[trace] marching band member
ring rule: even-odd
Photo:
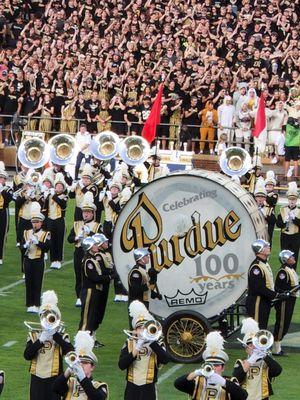
[[[26,300],[27,312],[38,312],[38,308],[40,304],[41,291],[44,272],[44,253],[48,251],[50,244],[50,234],[42,228],[43,222],[45,218],[41,211],[40,203],[34,202],[31,205],[31,219],[32,229],[25,230],[21,244],[21,248],[23,252],[24,258],[25,285],[26,287]]]
[[[286,300],[279,302],[275,301],[276,319],[274,330],[274,343],[272,351],[274,356],[280,356],[284,354],[281,348],[281,342],[283,338],[288,332],[292,318],[296,300],[299,296],[299,279],[295,269],[296,264],[295,261],[294,253],[289,250],[284,250],[279,253],[279,258],[282,264],[276,275],[275,284],[275,290],[280,293],[289,292],[290,296]]]
[[[247,314],[258,322],[260,329],[265,329],[267,328],[269,316],[271,308],[272,300],[276,299],[281,300],[286,299],[286,293],[276,293],[274,290],[274,283],[272,271],[270,266],[268,263],[268,258],[270,254],[270,244],[262,239],[258,239],[253,242],[252,247],[256,257],[254,261],[251,264],[248,271],[248,293],[246,301],[246,306]]]
[[[256,343],[254,339],[256,334],[259,333],[259,327],[256,321],[251,318],[243,319],[241,331],[244,335],[243,342],[248,358],[244,360],[238,359],[234,365],[233,376],[237,378],[242,387],[248,392],[248,400],[267,400],[273,393],[271,383],[272,379],[273,379],[281,374],[282,370],[281,366],[267,354],[267,350],[265,350],[258,345],[255,346]]]
[[[252,169],[245,174],[246,182],[249,186],[248,191],[253,194],[254,192],[255,187],[257,179],[261,176],[261,172],[262,168],[261,158],[258,156],[254,156],[252,162]]]
[[[275,175],[273,171],[270,170],[266,172],[265,185],[267,195],[265,203],[266,213],[269,217],[268,224],[268,232],[270,244],[272,245],[273,234],[276,223],[275,209],[278,199],[278,193],[274,192],[274,188],[276,184],[276,182]]]
[[[52,174],[52,179],[53,183],[55,181],[55,177],[57,173],[62,173],[65,181],[68,186],[71,186],[73,182],[73,179],[69,173],[65,170],[65,166],[63,165],[52,163],[52,167],[47,168],[45,171],[47,171],[51,177]]]
[[[74,220],[79,222],[82,218],[82,212],[81,205],[83,201],[84,196],[87,192],[91,192],[94,198],[95,205],[96,204],[95,200],[98,193],[96,185],[92,181],[93,177],[92,166],[88,164],[85,164],[81,174],[81,178],[79,182],[74,182],[70,192],[69,193],[69,198],[75,198],[76,207],[75,208]]]
[[[118,365],[121,370],[127,369],[126,383],[126,387],[124,396],[124,400],[153,400],[157,399],[156,386],[158,371],[160,365],[168,363],[169,359],[161,339],[161,327],[157,326],[157,334],[147,335],[145,324],[152,320],[155,325],[156,322],[153,317],[142,303],[138,301],[133,301],[129,307],[129,313],[132,318],[132,325],[134,329],[124,345],[121,351]]]
[[[87,130],[86,124],[81,124],[79,130],[79,131],[76,135],[76,142],[79,148],[79,153],[78,151],[75,169],[75,180],[78,180],[79,172],[81,164],[83,160],[85,161],[85,165],[89,163],[90,163],[92,157],[89,151],[89,147],[91,142],[91,135]]]
[[[154,289],[157,279],[157,272],[151,267],[147,272],[146,267],[150,260],[150,255],[149,251],[145,248],[138,248],[134,250],[134,257],[136,265],[132,267],[129,273],[128,278],[128,284],[129,290],[128,294],[130,303],[135,300],[138,300],[144,304],[147,309],[149,309],[149,304],[150,298],[157,298],[161,301],[161,295],[157,293]]]
[[[5,381],[5,375],[4,371],[0,370],[0,396],[2,392],[4,387]]]
[[[222,376],[226,363],[229,359],[227,354],[223,350],[224,340],[219,332],[209,332],[206,338],[206,348],[202,355],[203,359],[213,370],[207,375],[204,368],[197,369],[187,375],[182,376],[176,379],[174,383],[175,388],[190,395],[192,400],[208,399],[237,400],[242,400],[247,399],[247,392],[234,381]]]
[[[96,355],[93,353],[94,341],[87,331],[79,331],[75,337],[75,349],[76,355],[75,362],[69,362],[69,365],[65,372],[56,378],[53,386],[53,390],[61,399],[61,395],[65,399],[72,400],[76,400],[80,399],[85,400],[103,400],[108,399],[108,394],[109,392],[107,384],[93,379],[92,374],[98,361]],[[68,354],[65,358],[68,364]]]
[[[82,242],[85,237],[90,236],[100,231],[101,227],[99,223],[95,221],[95,213],[96,207],[93,201],[93,195],[91,192],[87,192],[84,196],[81,206],[82,212],[82,219],[78,221],[75,221],[72,229],[67,239],[69,243],[75,243],[74,257],[73,255],[75,278],[75,290],[77,297],[76,304],[77,308],[81,306],[81,302],[80,295],[81,297],[82,279],[82,260],[84,256],[84,251],[82,247]]]
[[[39,312],[41,323],[41,327],[38,329],[30,328],[26,346],[24,353],[24,358],[31,362],[29,371],[31,375],[30,388],[30,400],[59,400],[61,397],[53,393],[52,386],[56,378],[62,371],[63,364],[62,360],[62,356],[74,349],[69,340],[68,334],[64,333],[60,324],[61,314],[57,304],[58,300],[55,292],[51,290],[43,293],[42,298],[42,303]],[[55,321],[49,323],[50,317],[47,321],[47,315],[50,315]]]
[[[48,202],[48,196],[49,196],[54,183],[53,176],[53,175],[48,167],[47,169],[45,169],[42,175],[41,182],[41,193],[42,197],[41,198],[42,208],[42,212],[45,216],[45,221],[44,225],[47,226],[48,224],[47,212]]]
[[[156,154],[155,154],[151,156],[151,160],[152,162],[149,167],[148,170],[148,182],[151,182],[156,179],[167,175],[169,174],[169,170],[167,166],[162,166],[160,165],[161,157]]]
[[[7,234],[9,226],[9,204],[13,197],[13,193],[11,188],[5,184],[8,176],[8,175],[5,169],[3,162],[1,162],[0,167],[0,265],[4,264],[3,263],[4,248]]]
[[[111,177],[111,175],[109,171],[110,169],[110,164],[102,160],[98,159],[95,157],[93,157],[91,163],[92,166],[93,180],[95,183],[98,192],[101,193],[101,191],[105,192],[106,188],[107,182]],[[96,205],[97,205],[96,216],[96,221],[99,222],[101,221],[101,217],[103,209],[102,204],[98,201]]]
[[[254,193],[254,197],[260,212],[264,218],[265,220],[267,230],[268,228],[268,233],[272,235],[273,233],[274,227],[276,222],[276,218],[274,213],[274,209],[267,206],[267,193],[264,180],[260,178],[259,178],[256,183]],[[272,226],[273,230],[269,231],[270,227]],[[273,236],[269,236],[269,240],[271,240]]]
[[[105,211],[105,217],[103,225],[103,232],[111,241],[113,229],[117,219],[118,215],[121,211],[121,205],[120,203],[121,197],[120,193],[122,189],[122,187],[120,183],[116,181],[112,181],[109,185],[109,190],[104,191],[100,192],[99,197],[100,209]]]
[[[82,285],[81,298],[82,307],[81,308],[81,320],[79,326],[79,330],[85,330],[89,331],[94,335],[99,326],[102,322],[105,312],[109,284],[113,276],[114,272],[112,268],[107,268],[108,264],[107,259],[101,256],[99,252],[99,240],[95,240],[93,235],[84,239],[82,243],[82,247],[85,253],[85,256],[83,260]],[[102,345],[98,341],[97,346],[101,347]]]
[[[17,192],[19,190],[23,189],[25,185],[25,181],[29,168],[21,164],[21,168],[20,172],[19,172],[13,176],[13,193]],[[15,222],[16,238],[17,236],[18,231],[18,227],[19,209],[17,203],[15,203]],[[17,245],[18,247],[18,242]]]
[[[295,261],[295,268],[297,268],[297,264],[298,256],[300,245],[300,209],[297,205],[297,200],[299,196],[296,182],[291,182],[287,185],[289,185],[288,192],[287,190],[288,205],[281,207],[280,212],[277,218],[277,225],[281,230],[280,238],[281,250],[287,249],[292,251],[294,253]]]
[[[47,218],[47,230],[51,233],[50,252],[50,259],[51,263],[50,268],[55,269],[60,269],[63,258],[64,241],[65,231],[66,230],[65,223],[65,215],[67,204],[68,199],[66,187],[66,182],[64,181],[64,177],[62,173],[57,173],[55,179],[54,184],[54,188],[51,188],[49,193],[46,198],[45,205],[44,205]]]

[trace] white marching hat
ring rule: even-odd
[[[75,337],[75,351],[81,361],[85,361],[91,363],[91,364],[95,364],[99,361],[98,360],[95,354],[93,353],[94,341],[93,337],[90,335],[89,331],[78,331]]]
[[[96,210],[96,206],[94,203],[94,197],[92,192],[86,192],[84,195],[84,197],[81,206],[82,211],[94,211]]]
[[[242,321],[241,333],[244,334],[243,341],[244,344],[247,345],[251,343],[253,338],[259,330],[259,326],[257,322],[252,318],[247,318]]]
[[[56,312],[60,319],[61,315],[60,311],[57,305],[58,303],[58,299],[56,294],[55,291],[51,290],[48,290],[43,293],[41,297],[41,305],[39,309],[39,313],[40,315],[44,313],[45,311],[52,310]]]
[[[30,212],[31,217],[31,221],[37,220],[40,221],[44,221],[45,217],[41,212],[41,207],[39,203],[37,202],[32,202],[31,205],[31,214]]]
[[[287,199],[288,198],[298,198],[299,196],[297,185],[297,183],[295,182],[292,182],[288,183]]]
[[[269,185],[271,184],[275,186],[276,184],[276,180],[274,171],[270,170],[268,172],[267,170],[265,181],[265,185]]]
[[[129,314],[132,319],[132,325],[134,329],[144,325],[147,321],[153,320],[153,316],[151,315],[147,309],[144,304],[137,300],[135,300],[130,304],[129,309]]]
[[[221,334],[221,333],[217,331],[213,331],[213,332],[208,333],[205,340],[206,344],[206,348],[202,356],[205,362],[208,362],[216,365],[225,364],[229,359],[228,355],[227,355],[223,349],[224,349],[224,339]]]

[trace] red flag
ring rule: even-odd
[[[156,130],[157,126],[160,122],[160,116],[161,110],[162,96],[164,83],[161,83],[150,113],[144,125],[142,132],[142,137],[146,139],[150,144],[154,139],[156,135]]]
[[[260,98],[255,122],[255,126],[253,130],[252,135],[257,138],[265,131],[266,131],[266,118],[265,103],[265,99],[263,94],[261,94]]]

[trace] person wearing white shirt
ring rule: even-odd
[[[218,133],[218,137],[219,139],[222,133],[226,134],[228,138],[228,144],[232,143],[234,135],[233,127],[235,116],[235,109],[233,105],[231,104],[231,100],[232,100],[230,96],[225,96],[224,101],[224,103],[218,107],[218,120],[219,126]]]
[[[75,180],[78,180],[78,176],[81,164],[84,158],[85,162],[86,163],[90,163],[92,157],[90,153],[89,148],[91,141],[91,134],[88,132],[85,124],[81,124],[79,132],[78,131],[76,135],[76,142],[78,146],[79,150],[76,161],[75,172]]]

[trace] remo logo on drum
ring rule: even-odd
[[[188,308],[199,312],[208,318],[218,314],[221,308],[225,309],[235,302],[244,292],[247,286],[247,272],[254,255],[251,249],[252,242],[258,237],[266,237],[265,224],[252,197],[241,187],[225,176],[202,170],[171,175],[154,181],[140,189],[128,202],[120,214],[115,227],[113,241],[113,255],[117,270],[124,285],[128,287],[127,278],[130,268],[134,265],[133,250],[138,247],[147,247],[151,254],[151,264],[158,272],[158,287],[164,300],[151,300],[150,309],[153,313],[163,318],[182,308]]]

